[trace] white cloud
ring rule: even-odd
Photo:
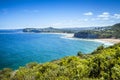
[[[96,19],[97,18],[92,18],[91,21],[95,21]]]
[[[94,14],[91,12],[86,12],[88,13],[85,13],[82,15],[91,16]]]
[[[102,14],[97,16],[97,20],[109,20],[113,19],[111,20],[116,19],[120,19],[120,14],[112,14],[111,16],[109,12],[103,12]]]
[[[97,16],[99,20],[109,20],[111,16],[109,12],[103,12],[102,14]]]
[[[88,19],[84,19],[83,21],[88,21]]]
[[[112,22],[116,22],[113,20],[109,21]]]
[[[108,12],[104,12],[100,15],[97,16],[100,18],[106,18],[110,17],[110,14]]]
[[[115,14],[114,13],[113,18],[118,19],[120,19],[120,14]]]

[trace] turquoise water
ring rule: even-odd
[[[9,33],[11,34],[0,34],[0,69],[8,67],[11,68],[16,69],[20,66],[24,66],[26,63],[33,62],[37,62],[42,63],[57,59],[61,58],[66,56],[77,55],[77,52],[80,51],[84,53],[89,53],[96,49],[101,43],[91,41],[77,40],[73,40],[61,38],[64,35],[56,34],[36,34],[14,33],[15,34]]]

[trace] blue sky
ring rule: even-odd
[[[69,27],[86,27],[99,26],[103,26],[112,25],[120,22],[120,0],[0,0],[0,29],[8,29],[12,28],[13,29],[31,27],[42,28],[46,27],[50,27],[50,26],[58,28]]]

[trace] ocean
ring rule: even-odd
[[[99,46],[103,43],[99,42],[83,40],[78,40],[63,38],[64,36],[60,34],[52,34],[28,33],[0,33],[0,69],[6,68],[10,68],[15,69],[19,68],[19,66],[23,66],[30,62],[34,62],[43,63],[62,58],[66,56],[76,56],[78,51],[80,51],[85,54],[88,54],[93,51]]]

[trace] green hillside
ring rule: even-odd
[[[90,54],[83,54],[80,52],[79,51],[77,56],[70,56],[63,58],[59,60],[54,60],[56,61],[49,62],[42,64],[35,63],[35,62],[27,64],[25,67],[21,67],[17,70],[13,71],[11,69],[7,68],[4,69],[0,71],[0,79],[3,80],[120,80],[120,43],[118,44],[114,44],[116,45],[105,48],[102,46],[98,47],[95,51]]]
[[[93,30],[88,30],[80,31],[74,34],[74,37],[83,38],[116,38],[116,39],[120,38],[120,34],[119,36],[120,32],[120,23],[118,23],[116,24],[111,26],[105,27],[97,27]]]

